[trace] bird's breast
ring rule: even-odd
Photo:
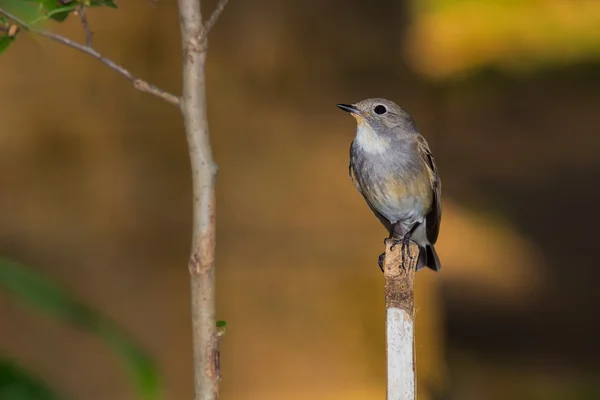
[[[422,220],[429,211],[431,207],[433,196],[429,175],[417,152],[416,157],[411,152],[401,151],[395,156],[387,152],[383,156],[373,157],[359,151],[351,152],[351,162],[357,185],[368,202],[381,214],[392,223],[403,221],[410,223]]]

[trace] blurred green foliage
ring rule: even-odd
[[[509,8],[527,3],[537,3],[539,0],[479,0],[475,2],[472,0],[421,0],[413,2],[413,9],[420,11],[443,11],[450,10],[454,8],[476,3],[476,5],[484,7],[488,5],[499,7],[505,7]]]
[[[424,75],[435,78],[445,78],[472,72],[491,67],[498,70],[516,73],[538,70],[542,66],[561,66],[600,59],[600,3],[592,1],[548,0],[483,0],[479,1],[465,0],[427,0],[411,2],[413,17],[408,36],[408,57],[414,69]]]
[[[58,395],[37,377],[35,377],[10,360],[6,359],[0,359],[0,399],[5,400],[56,400],[65,398]]]
[[[118,8],[114,0],[0,0],[0,8],[14,14],[30,25],[47,19],[51,19],[60,22],[64,21],[77,10],[83,7],[87,8],[104,6],[112,8]]]
[[[63,291],[60,287],[41,274],[16,262],[5,259],[0,259],[0,288],[12,296],[15,300],[54,317],[61,321],[85,330],[102,339],[121,359],[141,399],[156,399],[161,397],[162,391],[160,378],[156,366],[149,356],[125,333],[117,327],[114,323],[91,308]],[[8,367],[9,362],[0,358],[0,394],[7,388],[12,393],[31,393],[41,390],[42,384],[15,367]],[[4,399],[19,399],[24,397],[4,397],[0,395]],[[28,398],[55,398],[34,396]]]
[[[14,37],[6,36],[1,36],[0,39],[0,54],[2,54],[9,46],[14,40]]]
[[[0,258],[0,288],[12,295],[14,299],[52,316],[65,323],[71,324],[87,331],[101,338],[121,359],[140,397],[144,399],[155,399],[161,397],[161,384],[156,367],[151,359],[128,335],[123,332],[110,320],[102,316],[90,307],[65,293],[60,287],[42,275],[16,262]],[[20,30],[36,29],[39,24],[49,20],[62,22],[82,8],[104,6],[117,9],[115,0],[0,0],[0,54],[7,50],[15,40]],[[0,358],[0,399],[59,399],[41,381],[6,359]]]

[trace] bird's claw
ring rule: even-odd
[[[413,257],[410,253],[410,244],[411,240],[410,238],[410,234],[405,234],[402,239],[393,239],[393,242],[390,247],[390,251],[393,251],[396,246],[401,244],[401,251],[402,259],[400,267],[406,270],[407,264],[406,265],[407,257],[412,261]],[[384,270],[383,263],[385,259],[385,253],[382,253],[379,257],[378,263],[382,271]]]
[[[405,234],[402,239],[394,239],[394,241],[390,247],[390,251],[393,251],[396,246],[400,244],[402,245],[401,250],[402,258],[401,267],[406,269],[406,256],[408,255],[409,258],[412,259],[412,257],[410,254],[410,234]],[[382,260],[386,257],[385,254],[381,254],[384,256],[383,258],[380,254],[379,262],[380,260],[380,268]]]
[[[402,243],[402,239],[394,239],[396,238],[392,239],[393,241],[393,242],[390,247],[390,251],[393,251],[396,246],[401,243]]]
[[[385,252],[380,254],[378,260],[378,264],[382,272],[384,272],[384,268]]]
[[[410,251],[410,237],[407,233],[401,241],[402,243],[401,254],[402,252],[402,266],[405,270],[407,267],[406,261],[406,257],[408,254],[408,258],[412,260],[413,257],[411,256]]]

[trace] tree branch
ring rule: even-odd
[[[201,37],[206,38],[210,31],[216,23],[229,0],[219,0],[208,21],[206,21],[203,28],[201,32]]]
[[[386,323],[387,374],[387,400],[414,400],[416,396],[416,368],[414,342],[414,280],[419,251],[418,246],[412,242],[404,251],[404,258],[402,254],[402,244],[394,244],[394,240],[386,238],[386,248],[384,264]]]
[[[207,24],[203,25],[199,0],[178,0],[182,41],[183,63],[183,90],[181,107],[190,155],[193,184],[193,233],[189,267],[191,283],[191,297],[195,382],[195,400],[218,400],[218,384],[220,376],[219,345],[220,340],[216,325],[215,312],[215,189],[217,166],[213,161],[206,110],[206,96],[205,67],[208,29],[214,25],[226,2],[221,1]]]
[[[92,40],[93,38],[93,32],[92,32],[88,22],[86,12],[86,8],[85,6],[81,6],[77,12],[80,18],[86,37],[86,46],[90,48],[93,48]]]
[[[32,33],[42,36],[71,48],[73,48],[94,58],[120,74],[132,82],[134,87],[138,90],[154,95],[171,104],[179,106],[180,102],[178,97],[159,88],[142,79],[137,77],[123,67],[117,64],[88,45],[83,45],[70,39],[54,33],[29,27],[26,23],[10,13],[0,9],[0,15],[3,15],[13,21],[24,29]]]

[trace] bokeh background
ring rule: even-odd
[[[211,35],[208,66],[208,107],[215,158],[220,168],[218,180],[217,316],[230,324],[222,346],[222,399],[356,400],[385,398],[383,279],[376,262],[385,232],[348,179],[348,149],[356,128],[353,120],[334,106],[371,97],[388,97],[410,111],[430,145],[442,176],[444,209],[438,251],[444,267],[439,274],[424,270],[417,277],[417,344],[419,398],[425,400],[539,399],[600,400],[600,300],[597,237],[600,171],[600,2],[589,0],[394,0],[366,1],[334,0],[231,0]],[[88,57],[35,36],[23,35],[0,59],[0,254],[33,266],[122,326],[156,359],[165,382],[166,399],[192,398],[192,371],[187,260],[191,227],[191,188],[186,142],[178,110],[133,89],[128,81]],[[134,394],[114,355],[94,336],[31,312],[0,292],[0,348],[73,399],[130,399]],[[135,73],[172,92],[180,91],[180,48],[176,0],[119,2],[120,10],[100,9],[88,13],[97,48]],[[82,41],[84,36],[76,19],[50,28]],[[214,2],[203,1],[206,14]]]

